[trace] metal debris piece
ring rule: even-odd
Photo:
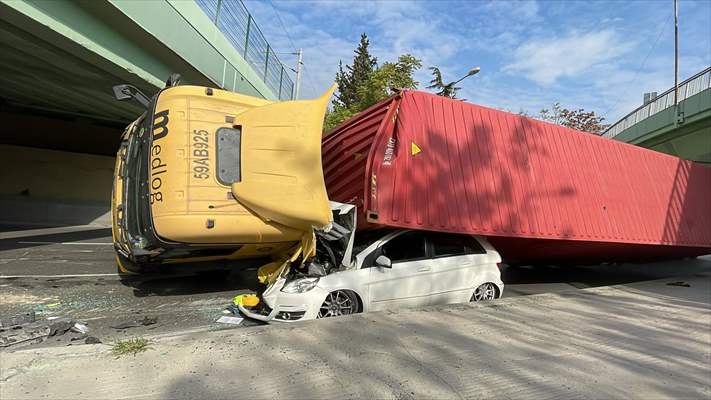
[[[95,337],[91,336],[90,336],[85,339],[85,344],[101,344],[102,342],[101,340]]]
[[[111,328],[120,330],[132,328],[136,327],[152,325],[157,323],[157,317],[149,317],[147,316],[139,320],[129,321],[121,323],[117,325],[111,326]]]
[[[241,315],[237,306],[233,304],[231,304],[226,307],[225,311],[227,311],[230,313],[238,316]]]
[[[71,331],[79,333],[84,334],[88,333],[89,329],[87,325],[77,322],[71,328],[70,327]]]
[[[51,331],[49,336],[58,336],[63,334],[74,326],[75,322],[73,319],[66,317],[61,317],[46,321]]]
[[[7,347],[22,344],[40,343],[50,336],[51,330],[49,326],[43,321],[27,324],[14,326],[7,328],[0,328],[0,347]]]
[[[221,323],[237,325],[241,324],[244,319],[243,318],[228,316],[222,316],[216,320],[216,322]]]
[[[62,335],[75,325],[75,321],[67,317],[61,317],[50,319],[0,328],[0,347],[7,347],[22,344],[26,344],[39,343],[51,336],[58,336]]]
[[[675,282],[671,282],[667,283],[667,285],[672,286],[688,287],[692,286],[691,285],[685,282],[681,281],[677,281]]]

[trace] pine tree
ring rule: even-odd
[[[456,93],[462,88],[454,86],[454,83],[445,84],[440,70],[437,66],[429,67],[432,72],[433,78],[430,82],[430,85],[426,88],[437,90],[437,95],[454,99],[456,99]]]
[[[352,65],[347,65],[345,72],[339,62],[339,70],[336,75],[336,80],[338,87],[338,93],[335,104],[342,107],[349,108],[359,102],[358,91],[358,87],[369,80],[373,72],[377,65],[377,59],[370,55],[368,48],[369,46],[369,40],[366,34],[362,32],[359,45],[354,52],[355,54]]]

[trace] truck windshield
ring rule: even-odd
[[[146,119],[145,114],[138,119],[127,139],[128,145],[126,160],[123,166],[122,174],[123,182],[123,191],[122,195],[124,211],[123,218],[123,225],[126,229],[129,241],[132,233],[135,234],[141,231],[140,218],[138,218],[140,211],[140,181],[145,164],[144,159],[146,155],[146,148],[148,144]]]

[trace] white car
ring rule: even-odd
[[[373,232],[358,233],[366,244],[354,249],[351,238],[346,248],[357,254],[351,258],[349,250],[343,252],[346,259],[339,268],[317,276],[294,274],[280,278],[262,293],[260,304],[255,307],[239,307],[241,312],[248,317],[263,321],[296,321],[373,311],[440,304],[490,300],[501,297],[504,286],[499,272],[500,255],[484,238],[475,236],[410,230],[398,230],[382,233],[373,240]]]

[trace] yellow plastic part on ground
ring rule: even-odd
[[[236,305],[241,305],[247,307],[253,307],[259,304],[259,299],[256,295],[250,294],[247,294],[243,295],[239,295],[234,297],[232,302]]]

